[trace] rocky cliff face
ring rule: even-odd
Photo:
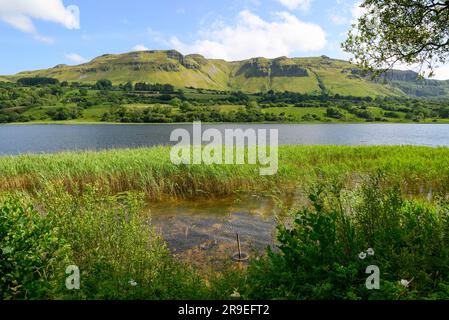
[[[272,61],[271,70],[271,76],[274,77],[308,77],[309,75],[307,70],[303,66],[299,64],[293,63],[287,58],[279,58],[281,59],[276,59]]]
[[[188,69],[195,70],[200,70],[202,66],[206,65],[208,61],[203,56],[196,54],[195,54],[184,56],[182,54],[175,50],[170,50],[166,52],[167,56],[167,58],[173,60],[177,62],[181,65]]]
[[[271,60],[263,58],[257,58],[251,59],[244,63],[236,73],[237,76],[243,74],[246,78],[257,77],[308,77],[309,75],[307,70],[301,65],[293,62],[287,58],[282,57],[277,59]]]

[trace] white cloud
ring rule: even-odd
[[[75,63],[78,64],[87,63],[85,62],[89,61],[80,55],[75,53],[70,53],[72,54],[67,54],[66,53],[65,58]]]
[[[134,51],[145,51],[150,50],[147,47],[142,44],[139,44],[135,46],[131,49]]]
[[[281,56],[288,56],[296,52],[306,52],[322,50],[327,45],[326,35],[322,28],[318,25],[301,21],[293,15],[286,12],[281,12],[276,14],[276,20],[271,22],[267,22],[249,11],[241,11],[237,18],[236,24],[232,26],[228,26],[221,23],[216,23],[209,27],[207,31],[200,32],[200,39],[191,44],[185,44],[175,37],[171,38],[171,44],[176,49],[184,53],[199,53],[209,58],[213,58],[231,60],[240,60],[255,57],[260,57],[273,58]]]
[[[433,79],[444,80],[449,80],[449,63],[448,65],[442,66],[436,69],[435,71],[435,75],[433,78]]]
[[[39,36],[39,35],[33,21],[34,19],[57,23],[68,29],[79,29],[80,25],[79,18],[79,10],[77,6],[71,6],[65,7],[62,0],[0,0],[0,20],[23,32],[33,34],[37,40],[48,39],[50,38]]]
[[[299,9],[304,10],[308,10],[310,6],[312,0],[276,0],[279,2],[290,10],[295,10],[299,8]]]

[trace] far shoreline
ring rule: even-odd
[[[429,125],[431,124],[436,125],[449,125],[449,120],[440,120],[436,122],[430,121],[412,122],[414,121],[399,121],[395,122],[375,121],[370,122],[352,121],[307,122],[202,122],[202,124],[209,125],[252,125],[250,124],[259,125],[324,125],[322,124],[331,125],[356,124],[372,125],[375,124],[387,124],[396,125],[400,124]],[[132,122],[128,123],[118,122],[82,121],[77,122],[63,121],[47,121],[43,122],[24,122],[4,123],[0,123],[0,126],[26,126],[49,125],[71,126],[78,125],[131,125],[135,126],[156,125],[190,125],[194,122],[155,123],[140,123]]]

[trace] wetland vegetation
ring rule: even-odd
[[[5,299],[202,299],[255,299],[443,299],[449,296],[448,262],[449,210],[448,202],[449,152],[448,148],[404,147],[286,147],[280,147],[279,172],[277,176],[263,177],[258,174],[258,166],[174,166],[169,160],[170,149],[165,147],[146,149],[4,157],[0,158],[1,186],[0,213],[1,297]],[[236,194],[266,194],[278,198],[287,193],[300,193],[310,200],[285,209],[278,222],[275,247],[259,257],[253,256],[248,265],[243,267],[224,263],[221,269],[200,269],[172,255],[167,245],[155,229],[145,204],[166,199],[197,199]],[[82,287],[75,292],[67,291],[64,285],[66,267],[73,264],[80,267]],[[372,263],[378,265],[381,271],[381,290],[367,291],[365,287],[365,268]],[[372,247],[376,254],[362,261],[358,254]]]

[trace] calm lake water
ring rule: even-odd
[[[208,200],[204,199],[190,200],[175,202],[149,203],[148,208],[151,213],[153,225],[164,237],[169,247],[173,252],[182,253],[196,247],[196,254],[207,253],[218,257],[220,251],[229,251],[228,256],[236,251],[236,234],[239,234],[243,250],[247,252],[252,249],[263,252],[266,247],[273,244],[276,221],[273,214],[279,210],[274,201],[268,198],[255,195],[239,196]],[[291,201],[285,205],[292,205]]]
[[[98,150],[114,148],[131,148],[170,144],[170,133],[177,128],[184,128],[192,132],[192,125],[0,125],[0,155],[15,155],[25,153],[45,153],[72,150]],[[306,125],[284,124],[250,124],[246,125],[222,124],[218,125],[203,125],[203,129],[215,128],[220,130],[240,128],[245,129],[279,129],[279,142],[282,146],[286,144],[297,145],[398,145],[449,146],[449,125],[443,124],[328,124]]]

